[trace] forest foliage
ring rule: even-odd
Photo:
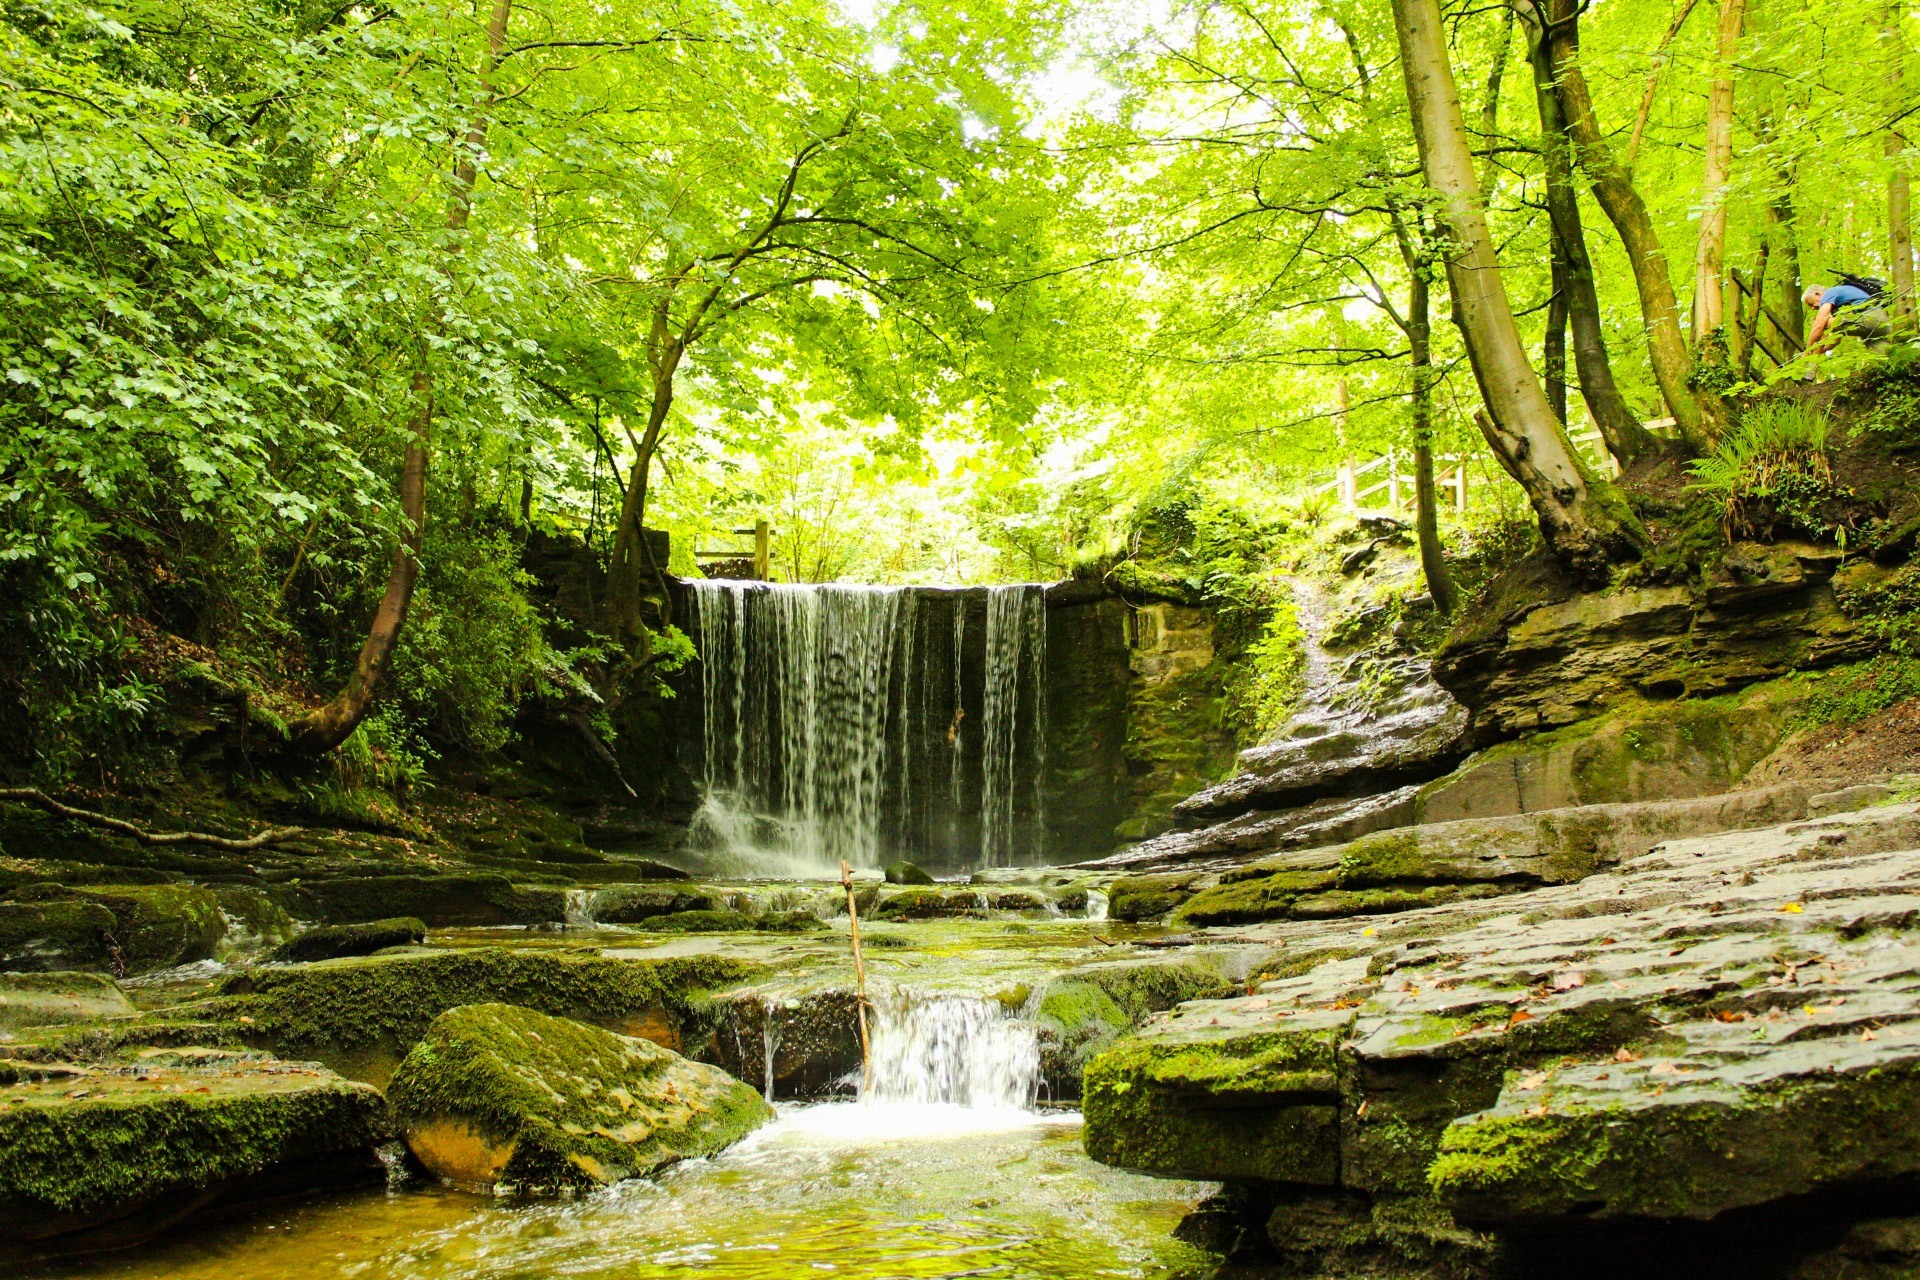
[[[1138,514],[1183,493],[1254,522],[1314,517],[1314,490],[1337,464],[1423,443],[1471,476],[1476,510],[1443,531],[1457,552],[1528,500],[1475,418],[1482,406],[1444,268],[1461,247],[1422,158],[1402,78],[1405,0],[798,2],[311,5],[237,0],[11,0],[0,15],[0,571],[0,720],[29,772],[70,775],[154,714],[167,673],[196,662],[272,720],[293,720],[350,679],[409,524],[401,496],[409,442],[422,447],[425,521],[412,597],[367,732],[423,750],[496,749],[529,699],[591,713],[678,659],[672,620],[640,605],[647,581],[767,518],[782,577],[906,581],[1050,578],[1126,556]],[[1527,357],[1576,434],[1593,422],[1565,252],[1555,253],[1554,164],[1574,164],[1598,341],[1633,421],[1675,416],[1674,389],[1656,377],[1661,329],[1591,174],[1614,162],[1668,258],[1690,376],[1679,415],[1704,412],[1708,463],[1750,399],[1782,379],[1873,369],[1878,353],[1795,359],[1800,287],[1846,268],[1894,278],[1914,120],[1906,6],[1886,0],[1604,0],[1579,13],[1518,1],[1437,9],[1489,236]],[[534,536],[584,543],[611,575],[593,617],[559,622],[538,603],[522,550]],[[1605,149],[1546,133],[1532,57],[1564,85],[1577,68]],[[1702,314],[1704,245],[1718,236],[1716,305]],[[645,526],[672,534],[672,563],[652,564]],[[1579,466],[1606,489],[1594,445]]]

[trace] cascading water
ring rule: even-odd
[[[981,1109],[1018,1109],[1032,1106],[1041,1080],[1038,1041],[1032,1025],[1008,1016],[997,1002],[978,998],[896,991],[879,995],[873,1002],[871,1079],[860,1097],[863,1103],[928,1105],[939,1104]]]
[[[694,583],[704,711],[704,802],[695,826],[694,848],[735,855],[741,870],[829,871],[841,860],[870,868],[896,856],[951,867],[1006,866],[1043,860],[1046,617],[1044,587],[1028,585],[956,590],[703,581]]]

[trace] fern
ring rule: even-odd
[[[1826,413],[1815,414],[1799,403],[1776,403],[1754,409],[1723,437],[1712,452],[1688,464],[1693,478],[1686,490],[1703,494],[1718,507],[1729,539],[1754,526],[1763,509],[1778,506],[1774,499],[1791,497],[1791,507],[1803,507],[1809,492],[1817,494],[1831,488],[1832,474],[1827,452],[1830,424]]]

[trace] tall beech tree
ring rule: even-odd
[[[1643,535],[1610,483],[1594,475],[1579,458],[1528,363],[1486,223],[1437,0],[1394,0],[1393,9],[1410,113],[1425,175],[1437,198],[1436,215],[1449,234],[1448,276],[1469,355],[1485,406],[1482,428],[1497,458],[1528,495],[1548,544],[1577,576],[1600,580],[1614,563],[1637,557]]]

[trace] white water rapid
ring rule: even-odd
[[[1031,864],[1043,860],[1046,612],[1044,587],[1031,584],[964,590],[828,585],[811,586],[714,580],[694,582],[704,725],[704,797],[691,842],[699,850],[731,856],[731,870],[816,875],[845,861],[867,868],[901,857],[951,869]]]
[[[895,991],[878,994],[872,1003],[872,1077],[860,1096],[863,1104],[941,1105],[984,1110],[1025,1110],[1035,1102],[1040,1079],[1040,1055],[1034,1027],[1008,1015],[998,1002],[982,998]]]

